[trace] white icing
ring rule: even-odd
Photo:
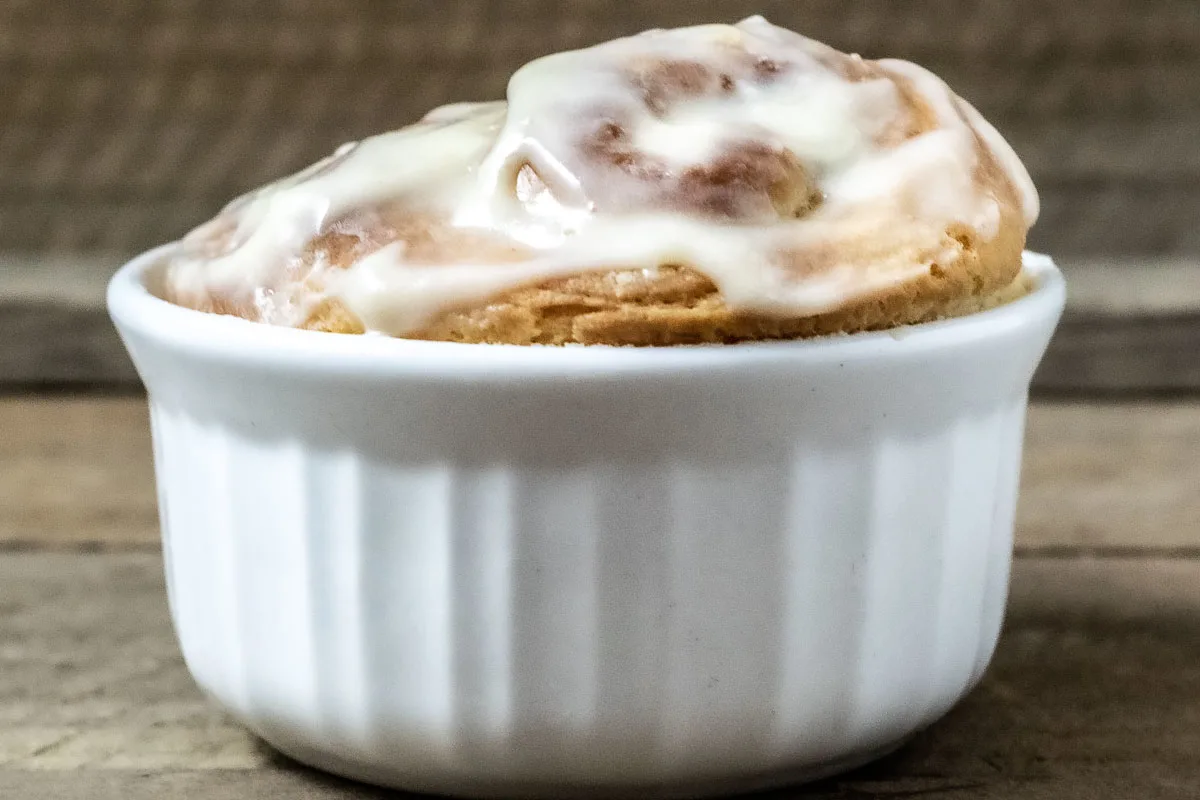
[[[1011,146],[987,120],[972,106],[960,98],[956,98],[960,110],[985,143],[1019,193],[1025,224],[1031,227],[1037,220],[1040,213],[1040,200],[1035,187],[1025,167]]]
[[[503,102],[480,104],[462,104],[440,109],[417,125],[344,145],[332,156],[295,175],[258,190],[231,203],[227,210],[237,216],[236,247],[221,257],[195,262],[180,260],[172,270],[172,281],[189,291],[197,284],[263,283],[280,258],[298,253],[325,222],[353,209],[400,198],[420,188],[424,200],[450,206],[456,187],[472,171],[506,116]]]
[[[1026,226],[1031,226],[1036,222],[1040,209],[1038,194],[1025,167],[1007,141],[968,103],[954,94],[939,77],[915,64],[895,59],[885,59],[877,62],[893,73],[903,75],[914,83],[924,99],[932,105],[944,129],[959,131],[963,145],[973,145],[966,134],[978,134],[995,158],[1017,192]]]
[[[452,306],[479,302],[512,288],[585,271],[686,264],[711,277],[732,308],[796,315],[825,311],[925,272],[933,259],[947,257],[944,231],[949,224],[968,225],[986,239],[998,234],[1002,199],[982,190],[976,178],[979,136],[1015,188],[1027,225],[1038,216],[1037,195],[1022,164],[998,133],[936,76],[906,61],[878,61],[884,75],[867,74],[861,61],[754,17],[735,26],[715,25],[650,32],[580,51],[551,55],[524,66],[510,80],[507,103],[454,104],[434,111],[414,126],[345,146],[324,162],[237,200],[216,221],[193,232],[170,265],[169,279],[181,292],[246,291],[269,320],[296,325],[323,296],[336,296],[371,329],[403,336]],[[317,283],[283,300],[267,287],[325,225],[356,209],[392,202],[444,220],[457,229],[496,238],[530,255],[509,263],[418,263],[403,241],[387,244],[343,270],[319,262],[308,266]],[[763,217],[765,200],[751,195],[746,218],[725,218],[673,206],[669,191],[687,175],[748,142],[773,153],[789,152],[822,193],[819,208],[798,218]],[[726,75],[722,85],[698,96],[672,96],[670,82],[648,72],[664,61],[698,63]],[[907,81],[937,117],[937,129],[897,143],[880,143],[908,111],[892,75]],[[618,130],[619,144],[652,166],[640,171],[614,167],[610,155],[587,148],[606,119]],[[789,272],[780,251],[837,250],[838,242],[849,245],[845,260],[805,272]],[[234,232],[225,250],[214,257],[198,245],[232,222]],[[855,243],[874,238],[884,241],[865,258]],[[532,167],[540,183],[517,178],[525,164]],[[865,71],[854,81],[839,71],[851,66]],[[665,93],[651,102],[641,91]]]

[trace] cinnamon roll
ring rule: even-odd
[[[315,166],[236,200],[173,247],[161,267],[160,293],[177,304],[265,323],[324,331],[478,343],[652,345],[741,342],[881,329],[974,312],[1023,293],[1020,253],[1039,209],[1036,191],[1018,157],[991,125],[937,77],[914,64],[845,54],[755,17],[739,23],[654,31],[536,60],[511,77],[505,102],[451,105],[436,110],[410,127],[344,146]]]

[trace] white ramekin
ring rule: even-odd
[[[979,679],[993,651],[1005,605],[1027,388],[1064,305],[1064,284],[1048,258],[1026,256],[1037,285],[1031,295],[996,310],[896,331],[808,341],[682,348],[520,347],[417,342],[280,329],[176,307],[152,296],[143,285],[153,252],[123,267],[108,289],[111,312],[149,391],[170,605],[185,659],[199,685],[262,738],[298,760],[370,782],[456,795],[711,794],[828,774],[884,753],[943,714]]]

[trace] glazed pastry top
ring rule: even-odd
[[[440,107],[413,126],[351,144],[302,172],[239,198],[179,243],[170,254],[163,273],[173,300],[228,309],[270,323],[300,326],[322,305],[333,299],[368,330],[402,336],[422,328],[441,313],[544,281],[597,272],[684,267],[712,280],[726,306],[737,312],[796,317],[834,311],[929,273],[931,266],[960,257],[955,248],[997,239],[1006,226],[1019,226],[1020,242],[1038,215],[1038,198],[1024,166],[994,128],[937,77],[912,63],[893,60],[871,61],[843,53],[754,17],[740,23],[655,31],[537,60],[520,69],[509,82],[507,101]]]

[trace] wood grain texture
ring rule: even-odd
[[[1033,404],[1029,412],[1022,491],[1017,524],[1017,547],[1025,552],[1150,551],[1200,550],[1200,402],[1115,404],[1074,402]],[[158,528],[146,407],[141,398],[82,398],[36,399],[13,397],[0,400],[0,544],[8,547],[157,546]]]
[[[1009,620],[993,664],[979,688],[945,719],[894,756],[860,771],[805,789],[770,794],[775,798],[881,798],[930,794],[955,800],[1021,798],[1065,800],[1195,798],[1200,778],[1200,669],[1200,561],[1148,559],[1036,559],[1016,561]],[[310,772],[272,753],[204,700],[185,672],[170,631],[158,557],[148,554],[9,554],[0,555],[0,635],[4,667],[0,676],[0,796],[19,798],[195,798],[373,798],[393,795]]]
[[[1043,549],[1114,549],[1148,547],[1164,549],[1200,549],[1200,404],[1152,403],[1124,404],[1082,403],[1045,403],[1032,406],[1028,417],[1020,502],[1018,511],[1017,547],[1027,551]]]
[[[158,522],[146,406],[142,399],[92,397],[84,399],[58,398],[26,399],[0,397],[0,543],[77,545],[82,544],[157,543]]]
[[[1035,391],[1072,392],[1200,392],[1200,259],[1165,259],[1144,256],[1118,257],[1110,256],[1062,262],[1069,288],[1068,311],[1034,380]],[[0,387],[54,385],[138,387],[138,378],[104,310],[104,285],[121,260],[111,254],[80,258],[0,257]]]
[[[845,49],[914,59],[936,70],[998,125],[1028,161],[1045,195],[1047,215],[1035,243],[1061,254],[1136,252],[1200,254],[1194,221],[1200,208],[1200,140],[1192,134],[1200,117],[1200,6],[1192,0],[910,0],[904,3],[846,3],[842,0],[682,0],[620,4],[614,0],[393,0],[274,0],[270,2],[101,0],[10,0],[0,5],[0,95],[6,104],[0,126],[0,250],[134,252],[181,234],[235,195],[310,162],[345,141],[405,124],[441,102],[501,97],[509,72],[533,57],[653,27],[735,19],[757,13]]]
[[[1064,316],[1053,341],[1037,371],[1034,381],[1035,392],[1063,392],[1071,394],[1100,393],[1194,393],[1200,390],[1200,313],[1126,316],[1115,323],[1112,316],[1088,313],[1073,313]]]
[[[64,384],[135,387],[139,385],[137,374],[105,310],[97,306],[84,307],[53,302],[5,302],[0,299],[0,386],[33,387]]]

